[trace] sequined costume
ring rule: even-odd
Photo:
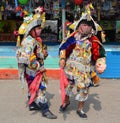
[[[40,43],[29,35],[30,36],[28,36],[22,41],[21,46],[17,51],[17,58],[19,66],[20,71],[19,75],[22,81],[26,81],[23,79],[26,79],[28,85],[28,89],[29,88],[35,77],[37,73],[40,69],[44,68],[44,56],[42,52],[42,43]],[[43,82],[39,83],[40,85],[41,93],[39,96],[39,101],[40,99],[42,103],[43,102],[45,102],[43,101],[47,99],[45,99],[41,100],[45,94],[46,86],[47,88],[47,83],[46,83],[47,81],[45,76],[42,76],[42,78],[43,79],[39,80]],[[41,98],[40,95],[41,95],[43,96]],[[37,97],[36,102],[38,98],[38,97]]]
[[[44,13],[41,7],[38,7],[37,11],[38,12],[34,14],[30,14],[27,18],[26,16],[25,19],[23,23],[20,28],[22,31],[24,35],[22,40],[19,46],[18,45],[17,53],[16,51],[18,64],[19,75],[21,82],[27,82],[28,88],[28,105],[30,110],[41,110],[43,116],[50,119],[54,119],[58,118],[49,110],[48,100],[46,97],[47,80],[46,75],[46,70],[44,66],[44,61],[48,55],[47,50],[47,46],[45,45],[40,37],[41,31],[43,27],[42,27],[44,23],[44,17],[42,16]],[[38,13],[39,12],[41,13]]]
[[[92,38],[88,38],[88,37],[85,38],[80,40],[76,40],[74,36],[71,36],[66,42],[61,45],[60,50],[60,51],[65,50],[66,50],[66,64],[64,70],[66,74],[70,84],[66,89],[66,94],[69,95],[70,95],[71,92],[68,90],[72,90],[69,88],[73,88],[73,85],[77,84],[77,89],[78,95],[82,92],[88,93],[88,89],[82,89],[81,91],[81,86],[84,86],[88,88],[92,83],[92,74],[91,74],[94,69],[94,62],[96,62],[97,57],[105,57],[105,53],[104,49],[101,53],[99,52],[98,56],[93,56],[92,50],[95,51],[92,48],[93,43],[91,43],[97,40],[98,41],[100,41],[96,38],[98,37],[94,37],[94,41],[92,39],[92,42],[91,41]],[[82,98],[79,96],[77,96],[77,100],[85,100],[87,99],[87,95]],[[95,42],[99,47],[99,44],[101,48],[101,45],[97,42]],[[94,60],[90,60],[94,58]],[[79,91],[80,89],[80,93]],[[82,93],[81,95],[83,95]]]
[[[106,59],[105,50],[103,46],[95,35],[97,27],[94,21],[90,15],[86,13],[78,21],[76,25],[75,30],[66,40],[65,42],[62,42],[59,48],[60,60],[59,62],[60,66],[61,73],[60,80],[60,84],[62,100],[62,104],[60,107],[60,111],[64,111],[70,103],[70,101],[69,97],[70,97],[72,93],[73,87],[76,87],[77,94],[75,99],[79,102],[78,104],[78,108],[77,113],[80,117],[85,118],[87,118],[87,115],[83,112],[82,108],[83,109],[84,102],[87,100],[89,92],[89,88],[98,77],[96,73],[96,72],[103,73],[106,68]],[[88,19],[88,16],[90,20],[86,20]]]

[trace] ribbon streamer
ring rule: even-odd
[[[16,0],[15,1],[15,7],[19,6],[18,5],[18,1]]]

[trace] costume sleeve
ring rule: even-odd
[[[96,60],[100,58],[105,57],[105,50],[103,46],[100,42],[96,36],[95,36],[93,37],[92,38],[92,58],[96,63]]]
[[[76,42],[74,37],[73,36],[69,38],[65,41],[67,42],[62,43],[59,48],[59,54],[60,58],[68,58],[70,54],[75,46]]]
[[[27,37],[22,41],[21,46],[17,51],[17,53],[16,51],[18,63],[30,64],[29,63],[31,58],[30,58],[32,54],[33,57],[33,51],[36,44],[32,37]]]
[[[99,73],[103,73],[105,71],[106,67],[106,58],[105,53],[106,53],[104,48],[102,44],[100,42],[96,36],[95,36],[91,39],[93,39],[92,42],[92,56],[95,66],[97,72]]]

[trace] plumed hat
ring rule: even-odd
[[[81,17],[77,22],[74,30],[76,31],[78,28],[80,24],[84,23],[85,24],[89,24],[87,25],[92,26],[93,29],[95,34],[97,33],[97,27],[98,25],[93,19],[90,15],[87,14],[89,13],[84,13]]]
[[[27,25],[28,24],[26,29],[25,36],[27,36],[32,29],[38,26],[41,26],[42,21],[39,14],[33,14],[35,15],[30,15],[30,16],[25,18],[26,20]]]
[[[20,35],[24,35],[27,29],[28,25],[27,23],[23,22],[19,28],[18,33]]]
[[[27,36],[31,30],[32,29],[37,26],[41,26],[41,28],[44,28],[45,18],[45,13],[43,9],[43,7],[39,7],[33,10],[35,11],[33,12],[27,16],[23,18],[25,19],[24,20],[20,27],[19,26],[18,34],[21,35]]]

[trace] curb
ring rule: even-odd
[[[16,69],[0,69],[0,79],[19,79],[18,74],[18,70]],[[60,70],[58,69],[47,69],[47,70],[46,74],[47,78],[52,79],[59,79],[60,77]]]

